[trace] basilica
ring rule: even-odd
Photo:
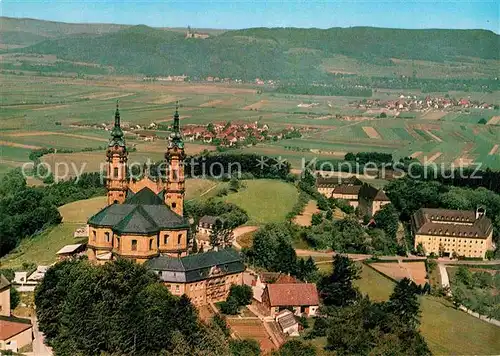
[[[107,206],[88,219],[89,233],[87,247],[87,253],[89,260],[99,264],[119,258],[125,258],[144,264],[158,275],[161,282],[165,284],[174,295],[186,294],[194,304],[199,305],[225,300],[232,284],[242,284],[245,267],[238,252],[230,248],[189,255],[190,228],[188,219],[184,215],[185,174],[184,169],[185,150],[180,128],[178,107],[173,118],[173,127],[165,153],[166,173],[155,178],[146,175],[137,181],[129,177],[127,166],[128,153],[123,132],[120,125],[120,113],[117,105],[115,119],[106,155],[107,166],[106,173]]]
[[[127,169],[128,154],[123,132],[120,125],[120,113],[117,106],[115,120],[106,154],[107,160],[106,185],[107,191],[107,206],[89,219],[89,236],[87,253],[90,260],[105,261],[119,256],[133,259],[139,263],[163,254],[178,256],[187,255],[189,223],[183,215],[183,208],[185,185],[183,161],[185,157],[184,146],[180,131],[178,109],[175,113],[173,129],[165,155],[168,170],[165,179],[160,178],[154,179],[148,176],[136,181],[128,178]]]

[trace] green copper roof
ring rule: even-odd
[[[111,138],[109,143],[109,147],[119,145],[117,146],[125,147],[124,133],[123,132],[120,125],[120,114],[119,110],[118,101],[117,104],[115,114],[115,119],[114,126],[111,132]]]
[[[125,204],[133,204],[156,205],[163,205],[165,204],[163,200],[161,199],[159,195],[155,194],[152,190],[148,189],[142,189],[142,190],[126,199]]]
[[[175,213],[153,192],[148,188],[144,188],[130,198],[126,200],[124,204],[113,204],[103,209],[89,219],[88,224],[99,227],[109,227],[115,232],[121,234],[151,234],[159,232],[166,229],[184,229],[190,227],[187,219]]]

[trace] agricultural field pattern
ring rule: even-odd
[[[416,110],[380,118],[380,111],[360,108],[353,104],[362,98],[335,96],[309,96],[268,92],[254,85],[211,83],[171,83],[147,82],[138,77],[98,77],[91,79],[83,79],[29,75],[13,75],[5,73],[0,76],[2,95],[0,105],[0,174],[29,160],[30,151],[39,148],[54,148],[57,153],[46,155],[41,159],[52,165],[57,161],[73,162],[86,171],[97,171],[104,158],[104,149],[110,133],[95,126],[112,123],[115,104],[119,99],[122,123],[147,127],[152,123],[170,125],[176,101],[180,102],[181,125],[233,122],[268,124],[270,132],[288,128],[301,129],[302,137],[275,141],[263,141],[254,146],[239,148],[239,152],[249,152],[284,158],[295,168],[300,168],[303,159],[342,159],[347,152],[375,151],[393,154],[396,159],[409,156],[424,162],[448,165],[468,165],[481,164],[483,168],[500,169],[500,133],[499,110],[487,109]],[[136,148],[130,158],[135,161],[158,160],[162,157],[168,132],[155,131],[158,140],[146,142],[133,135],[127,136],[128,143]],[[425,94],[414,91],[377,89],[371,99],[397,100],[401,94],[421,97],[430,96],[443,96],[443,93]],[[494,104],[500,102],[498,93],[449,92],[450,96]],[[216,148],[199,140],[187,143],[188,154],[194,154]]]

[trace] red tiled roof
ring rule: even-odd
[[[4,317],[0,319],[0,340],[7,340],[20,333],[32,327],[31,323],[27,320],[23,319],[9,318]],[[19,322],[18,320],[23,320]]]
[[[293,284],[268,284],[266,288],[267,288],[269,296],[270,306],[310,306],[319,305],[319,299],[316,285],[312,283],[295,283]]]

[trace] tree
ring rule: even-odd
[[[415,283],[407,278],[405,278],[397,282],[387,304],[387,310],[398,318],[401,324],[414,330],[417,328],[420,323],[419,319],[420,315],[420,305],[418,299],[416,287]]]
[[[181,355],[195,355],[202,350],[213,350],[211,355],[228,355],[228,343],[219,327],[212,326],[204,326],[198,318],[196,309],[186,296],[179,297],[173,296],[165,286],[158,282],[157,276],[144,266],[125,260],[119,260],[96,267],[85,259],[59,262],[48,270],[43,280],[37,287],[35,294],[35,302],[40,329],[45,333],[47,341],[58,355],[126,354],[143,355],[154,355],[171,353]]]
[[[220,306],[221,312],[227,315],[235,315],[239,313],[240,306],[236,298],[232,297],[228,297],[226,301],[221,303],[220,302]]]
[[[314,213],[312,216],[311,223],[313,226],[321,224],[323,217],[322,213]]]
[[[344,306],[354,303],[359,297],[359,292],[353,285],[353,281],[360,278],[359,273],[360,269],[354,262],[347,257],[339,254],[334,256],[333,263],[333,272],[328,276],[321,279],[318,286],[320,295],[323,300],[323,304],[327,306]]]
[[[395,207],[391,204],[387,204],[380,209],[373,217],[375,221],[377,227],[383,230],[389,238],[396,242],[397,237],[397,233],[399,225],[399,215]]]
[[[416,252],[418,256],[425,256],[425,250],[422,243],[419,243],[417,246]]]
[[[223,221],[220,219],[216,219],[215,223],[209,236],[210,241],[210,245],[215,248],[216,247],[220,247],[224,248],[231,245],[234,238],[233,229],[229,225],[228,221]]]
[[[233,175],[230,180],[229,185],[229,190],[233,192],[237,192],[238,191],[240,187],[240,183],[237,177]]]
[[[247,285],[243,284],[245,285],[231,285],[229,293],[229,298],[233,297],[237,301],[239,306],[244,306],[250,304],[251,304],[253,296],[253,292],[251,287]]]
[[[298,340],[291,340],[286,342],[281,346],[279,350],[272,353],[272,356],[316,356],[317,354],[316,349],[313,345],[307,344]]]
[[[231,354],[234,356],[257,356],[261,355],[260,347],[257,341],[253,339],[245,339],[241,340],[230,340],[230,346]]]
[[[10,309],[13,310],[18,306],[21,300],[20,293],[15,288],[11,287],[10,290]]]

